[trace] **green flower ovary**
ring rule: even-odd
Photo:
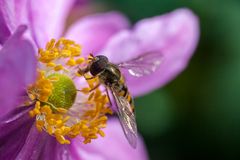
[[[62,74],[54,73],[47,77],[50,78],[56,78],[57,80],[52,82],[53,86],[53,88],[52,93],[48,99],[48,103],[49,103],[54,106],[52,107],[58,108],[62,108],[69,109],[73,104],[76,98],[77,92],[77,90],[73,81],[67,76]]]

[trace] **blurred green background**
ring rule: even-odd
[[[240,159],[240,0],[153,0],[96,0],[92,3],[99,4],[105,7],[104,10],[117,10],[121,11],[128,16],[133,23],[140,19],[165,13],[181,7],[187,7],[193,10],[199,16],[201,28],[201,36],[199,44],[195,54],[186,70],[173,81],[166,86],[148,95],[136,99],[137,113],[137,120],[140,132],[144,137],[151,160],[208,159]]]

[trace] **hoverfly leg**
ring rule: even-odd
[[[89,72],[90,69],[88,65],[87,67],[86,67],[82,69],[79,67],[78,68],[78,74],[84,77],[86,81],[87,80],[90,80],[96,78],[94,77],[86,77],[86,75],[85,74]]]
[[[92,88],[88,91],[85,91],[77,89],[77,91],[81,92],[90,93],[95,90],[100,86],[100,83],[98,84]]]
[[[98,84],[89,90],[89,93],[93,91],[99,87],[100,85],[100,83],[98,83]]]
[[[78,74],[82,75],[83,77],[88,71],[89,73],[89,66],[85,67],[87,68],[81,69],[82,68],[78,67]]]
[[[84,75],[85,80],[90,80],[96,78],[95,76],[89,77],[85,77]]]

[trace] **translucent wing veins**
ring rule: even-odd
[[[122,68],[127,69],[128,71],[132,76],[139,77],[150,74],[154,72],[155,72],[162,62],[163,58],[163,55],[160,53],[156,51],[157,52],[147,52],[144,54],[138,57],[126,62],[122,63],[121,62],[118,66]]]
[[[128,141],[133,148],[136,148],[137,142],[137,128],[136,123],[135,116],[133,112],[131,112],[131,107],[129,103],[124,97],[120,96],[112,89],[111,89],[113,96],[117,105],[117,113],[122,127],[125,135]]]

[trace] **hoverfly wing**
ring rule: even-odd
[[[137,128],[135,116],[134,112],[131,111],[131,106],[127,100],[127,99],[123,97],[118,95],[114,90],[110,88],[112,92],[112,94],[116,103],[117,107],[117,112],[120,122],[121,125],[123,129],[125,135],[130,145],[134,148],[136,148],[137,144]]]
[[[162,64],[163,56],[162,54],[156,51],[157,52],[151,51],[153,52],[147,52],[144,54],[138,57],[126,62],[118,64],[119,67],[125,69],[127,69],[130,75],[137,77],[142,77],[140,76],[148,75],[156,71],[161,64]]]

